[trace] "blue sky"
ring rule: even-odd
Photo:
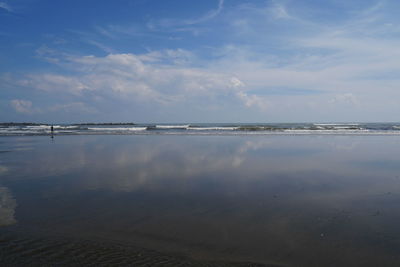
[[[270,0],[266,1],[212,0],[193,1],[181,0],[118,0],[114,1],[96,0],[75,1],[33,0],[0,0],[0,121],[77,122],[131,121],[136,122],[222,122],[399,121],[400,77],[400,19],[398,15],[400,2],[392,0],[326,0]]]

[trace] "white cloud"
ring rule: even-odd
[[[224,0],[218,0],[218,3],[217,8],[209,11],[207,13],[200,17],[196,19],[183,20],[183,24],[185,24],[189,25],[194,24],[201,23],[211,19],[215,17],[221,12],[223,8]]]
[[[178,31],[189,31],[196,35],[200,32],[200,29],[194,28],[188,28],[188,26],[195,26],[193,25],[204,23],[218,16],[222,12],[224,4],[224,0],[218,0],[217,9],[212,9],[207,12],[201,16],[196,18],[182,19],[163,19],[155,21],[149,21],[147,24],[147,28],[153,31],[159,30],[157,28],[168,29],[172,29]]]
[[[292,18],[288,13],[286,7],[283,5],[277,4],[272,8],[272,12],[276,18],[284,19],[288,19]]]
[[[90,114],[94,114],[99,113],[97,109],[89,105],[82,102],[74,102],[58,104],[53,104],[49,106],[45,106],[40,108],[34,107],[32,101],[19,99],[15,99],[10,102],[14,110],[19,113],[28,115],[48,113],[49,112],[53,113],[56,112],[69,113]],[[4,171],[0,165],[0,175]]]
[[[14,109],[16,111],[19,113],[27,114],[31,114],[36,112],[37,110],[32,107],[32,102],[27,100],[15,99],[11,101],[11,105]]]
[[[0,8],[5,10],[9,12],[12,12],[13,10],[8,4],[4,2],[0,2]]]
[[[94,46],[107,53],[115,53],[115,50],[112,48],[100,42],[90,39],[85,39],[87,40],[83,40],[85,41],[89,44]]]
[[[64,112],[73,113],[97,113],[98,111],[94,108],[86,105],[85,103],[81,102],[71,102],[73,103],[61,104],[57,104],[52,106],[48,108],[49,111],[56,112],[60,111]]]
[[[256,106],[261,107],[261,100],[255,96],[249,96],[243,92],[244,84],[236,76],[220,71],[211,71],[206,68],[191,67],[190,64],[194,57],[192,53],[181,49],[173,50],[154,51],[146,54],[110,54],[104,57],[88,56],[79,57],[75,56],[69,56],[55,60],[59,65],[74,71],[74,75],[51,74],[47,73],[39,74],[30,74],[18,82],[20,85],[50,92],[61,92],[79,96],[87,92],[107,94],[113,97],[126,100],[155,102],[166,105],[188,101],[194,101],[198,98],[207,98],[211,101],[221,96],[239,99],[246,107]]]
[[[351,93],[346,93],[342,94],[336,95],[330,100],[330,103],[335,104],[348,104],[352,106],[358,106],[359,104],[359,102],[355,96]]]
[[[326,18],[311,15],[303,16],[306,13],[293,2],[289,14],[285,5],[281,1],[279,4],[273,3],[264,7],[255,5],[242,5],[238,11],[230,13],[231,25],[238,42],[224,48],[220,54],[222,59],[214,63],[214,68],[236,73],[249,89],[257,91],[257,98],[268,94],[270,88],[282,88],[282,95],[268,96],[269,111],[274,110],[283,111],[278,107],[303,107],[303,113],[312,105],[314,110],[327,110],[332,102],[346,104],[355,108],[362,107],[365,114],[374,110],[383,110],[388,108],[388,103],[395,105],[391,99],[400,97],[398,87],[400,80],[398,74],[400,70],[400,54],[397,49],[400,44],[398,36],[400,25],[394,17],[390,19],[382,13],[385,6],[382,0],[373,6],[355,10],[347,19],[334,19],[334,23]],[[285,88],[299,88],[316,94],[305,95],[285,94]],[[278,25],[276,19],[292,18]],[[243,13],[239,20],[236,19],[239,11]],[[390,27],[386,22],[390,20]],[[290,112],[282,110],[287,114]]]
[[[18,83],[23,86],[27,87],[31,87],[39,89],[46,91],[62,91],[78,95],[84,90],[90,90],[91,88],[82,83],[79,78],[56,74],[49,74],[31,74],[27,75],[25,79],[19,81]]]
[[[237,97],[243,101],[247,107],[257,107],[261,109],[262,110],[266,110],[268,106],[267,103],[267,101],[263,98],[256,95],[249,95],[246,93],[242,91],[238,91],[237,93]]]

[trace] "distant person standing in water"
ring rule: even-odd
[[[53,136],[54,130],[54,128],[52,124],[51,127],[51,138],[55,137]]]

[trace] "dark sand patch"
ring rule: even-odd
[[[0,260],[1,266],[107,266],[164,266],[221,267],[227,266],[240,267],[278,267],[283,265],[253,263],[249,262],[241,262],[219,261],[195,260],[179,254],[168,254],[124,244],[120,244],[109,241],[102,241],[54,238],[44,238],[31,236],[28,234],[23,235],[10,232],[5,233],[0,233]]]

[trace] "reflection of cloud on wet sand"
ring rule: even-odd
[[[5,166],[0,165],[0,176],[1,176],[8,172],[8,168]]]
[[[248,186],[249,181],[254,181],[258,180],[264,183],[274,183],[270,179],[277,178],[276,184],[282,184],[281,175],[297,178],[286,185],[291,188],[301,180],[302,184],[309,187],[315,187],[322,183],[332,184],[329,180],[329,173],[344,177],[350,175],[354,176],[361,175],[365,178],[365,172],[342,162],[349,162],[353,158],[360,158],[360,153],[356,151],[344,153],[335,149],[336,145],[350,147],[355,138],[327,137],[323,138],[278,136],[272,137],[253,137],[249,138],[229,137],[225,138],[213,137],[196,137],[186,138],[169,136],[148,138],[144,136],[124,137],[81,137],[78,142],[68,142],[64,139],[63,152],[50,146],[45,146],[28,153],[27,164],[22,168],[18,168],[18,175],[13,173],[14,180],[17,175],[24,179],[30,179],[34,177],[70,177],[70,182],[63,180],[76,190],[107,190],[128,192],[143,189],[153,191],[164,190],[166,186],[174,187],[174,191],[192,190],[188,186],[195,186],[202,181],[204,177],[212,177],[215,182],[222,183],[229,181],[230,186]],[[315,173],[320,173],[319,179],[314,179]],[[81,177],[78,181],[74,181],[74,177]],[[369,155],[367,151],[361,155]]]
[[[393,145],[376,137],[363,138],[278,136],[258,137],[227,137],[123,136],[117,137],[91,136],[87,137],[58,138],[63,145],[56,148],[48,147],[36,150],[26,156],[26,168],[10,168],[9,172],[19,171],[24,173],[20,177],[26,179],[47,178],[47,184],[42,183],[44,193],[63,198],[66,194],[75,200],[67,199],[50,205],[47,197],[42,199],[43,206],[52,205],[48,216],[54,216],[62,229],[75,226],[78,232],[84,235],[91,231],[117,238],[141,239],[155,248],[166,246],[196,247],[199,243],[205,251],[230,251],[238,257],[249,255],[265,260],[276,259],[285,259],[308,266],[315,265],[319,258],[314,255],[323,255],[325,262],[333,261],[335,266],[349,266],[344,263],[360,260],[360,254],[365,262],[385,256],[386,250],[375,244],[381,241],[381,228],[397,237],[397,227],[390,225],[399,219],[394,216],[398,203],[400,179],[394,179],[395,169],[386,168],[386,172],[376,168],[367,171],[351,161],[356,160],[399,158],[399,145]],[[360,142],[356,149],[348,149],[355,141]],[[24,224],[19,210],[19,224]],[[65,216],[66,212],[74,216]],[[23,206],[22,199],[18,203]]]
[[[13,197],[11,193],[8,188],[0,186],[0,226],[5,226],[14,224],[16,221],[14,217],[15,209],[17,205],[16,201]]]
[[[218,143],[218,140],[209,140],[210,146],[204,146],[204,142],[195,139],[190,142],[183,141],[175,142],[154,142],[150,145],[144,142],[139,144],[120,146],[118,150],[108,151],[109,148],[104,148],[104,151],[98,151],[97,154],[102,155],[99,161],[90,163],[91,168],[87,172],[86,178],[82,180],[83,186],[92,189],[102,189],[106,188],[116,191],[132,191],[145,188],[151,190],[157,190],[169,185],[174,185],[175,190],[182,191],[183,187],[204,177],[212,175],[222,177],[218,179],[226,179],[224,174],[232,172],[237,173],[229,179],[234,179],[239,177],[241,165],[245,162],[248,157],[249,152],[268,148],[269,141],[262,140],[254,141],[230,140],[234,142]],[[228,148],[231,153],[225,153]]]
[[[71,142],[66,139],[60,141],[63,153],[59,153],[61,147],[44,146],[27,153],[25,168],[7,168],[0,165],[0,177],[16,179],[33,179],[37,177],[49,177],[63,183],[60,189],[68,187],[70,191],[103,190],[130,192],[141,190],[159,192],[171,192],[185,194],[204,186],[208,183],[229,188],[229,194],[251,191],[254,186],[270,191],[282,190],[291,193],[291,198],[298,194],[303,198],[307,192],[314,201],[317,197],[320,202],[333,196],[343,198],[348,195],[354,197],[372,190],[382,192],[394,183],[385,183],[382,187],[376,178],[377,168],[367,173],[358,164],[349,164],[355,159],[361,160],[366,157],[371,160],[371,155],[381,158],[397,152],[396,147],[385,143],[384,151],[387,155],[371,153],[369,147],[383,144],[377,142],[370,142],[373,137],[361,139],[337,137],[292,137],[288,136],[260,137],[194,137],[186,138],[169,136],[160,137],[132,136],[109,137],[105,136],[91,137],[80,137],[77,142]],[[360,142],[359,149],[353,151],[336,149],[337,146],[350,147],[355,141]],[[2,176],[6,172],[11,175]],[[384,177],[390,176],[389,171]],[[382,177],[382,170],[378,172]],[[78,181],[73,177],[79,177]]]
[[[133,191],[139,188],[148,187],[154,187],[160,180],[180,183],[212,173],[219,173],[226,170],[231,171],[239,168],[246,159],[251,151],[267,148],[269,141],[263,140],[254,141],[235,139],[230,139],[221,143],[219,139],[212,138],[207,141],[211,146],[205,146],[202,138],[182,139],[171,142],[174,137],[150,139],[139,137],[133,139],[126,137],[121,137],[110,142],[107,137],[95,139],[91,137],[83,142],[71,143],[67,147],[63,147],[63,154],[57,150],[46,147],[29,152],[24,168],[11,168],[13,179],[31,179],[35,177],[44,177],[55,178],[65,176],[74,177],[74,174],[81,176],[79,182],[81,189],[110,189],[114,191]],[[225,153],[228,148],[230,153]],[[74,188],[78,189],[74,183]]]

